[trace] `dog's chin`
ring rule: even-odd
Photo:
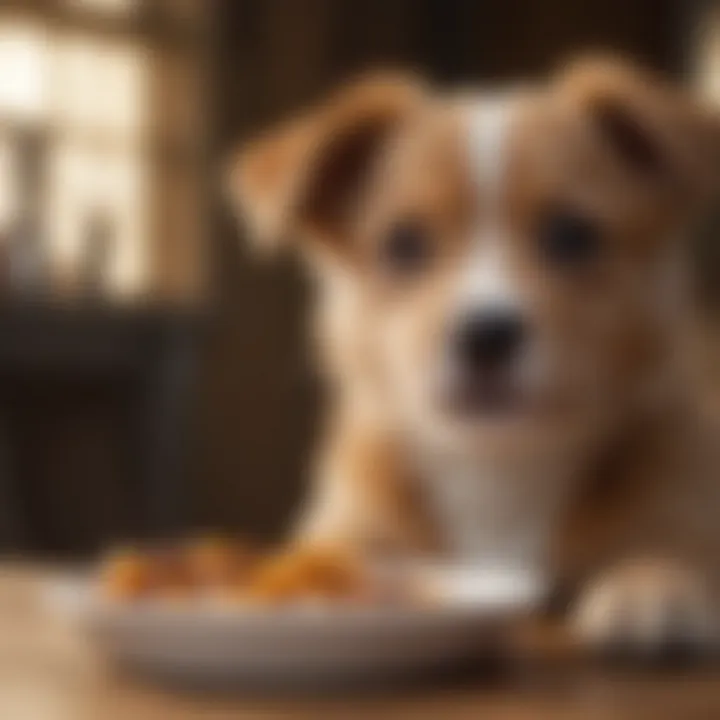
[[[440,400],[441,410],[456,422],[476,424],[488,424],[505,423],[520,420],[531,412],[531,403],[528,394],[514,383],[503,381],[495,382],[479,382],[467,383],[449,389]]]
[[[508,449],[513,452],[555,440],[567,427],[567,417],[547,394],[525,387],[509,377],[491,382],[474,382],[459,383],[445,388],[435,398],[432,427],[434,438],[447,447]]]
[[[571,441],[587,424],[582,411],[564,388],[555,383],[526,383],[518,374],[507,375],[481,380],[456,376],[437,378],[442,381],[423,386],[416,384],[413,392],[400,397],[394,406],[399,410],[398,419],[409,437],[441,452],[481,452],[521,454]],[[403,387],[403,383],[398,381],[396,388]]]
[[[451,423],[476,426],[496,426],[520,423],[531,419],[536,416],[541,409],[538,396],[523,386],[515,379],[507,375],[490,378],[474,378],[458,380],[442,388],[438,394],[438,409]]]

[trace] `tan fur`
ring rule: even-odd
[[[648,556],[683,566],[683,573],[649,573],[641,577],[675,578],[698,572],[709,587],[720,577],[717,458],[712,435],[695,410],[682,351],[688,311],[674,271],[681,267],[681,236],[714,187],[720,141],[720,120],[710,111],[662,83],[614,61],[581,63],[546,85],[525,89],[511,129],[500,203],[491,210],[488,197],[473,184],[462,139],[471,95],[445,96],[430,91],[412,77],[368,80],[251,147],[236,164],[234,189],[256,231],[268,238],[295,234],[318,281],[318,338],[332,396],[329,430],[321,447],[314,493],[300,525],[301,537],[315,541],[391,543],[409,552],[443,548],[447,529],[422,493],[423,458],[461,458],[467,467],[497,468],[500,488],[541,464],[541,492],[552,497],[552,573],[561,581],[576,584],[629,559]],[[551,354],[554,371],[529,398],[526,415],[506,428],[458,423],[436,412],[427,389],[452,309],[453,291],[470,252],[470,230],[492,212],[501,212],[504,250],[542,346]],[[559,276],[540,264],[532,240],[543,209],[559,201],[596,216],[604,231],[604,261],[577,275]],[[378,245],[393,222],[402,217],[420,219],[435,242],[432,268],[418,280],[396,281],[377,268]],[[613,144],[598,121],[600,111],[627,114],[633,132],[661,151],[660,167],[643,176]],[[507,506],[515,515],[508,528],[533,525],[533,509],[520,499]],[[616,608],[603,617],[609,634],[622,613]],[[617,573],[617,584],[627,584],[627,573]]]

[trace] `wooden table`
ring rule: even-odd
[[[368,692],[336,697],[251,697],[242,695],[215,697],[172,693],[123,676],[108,667],[78,633],[44,606],[41,590],[46,573],[26,567],[0,566],[0,719],[5,720],[315,720],[393,719],[446,720],[484,718],[507,720],[664,720],[712,720],[720,717],[720,669],[703,668],[690,672],[602,671],[564,657],[538,657],[499,676],[489,677],[479,671],[464,677],[383,694]]]

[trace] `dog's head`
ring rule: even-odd
[[[712,187],[720,153],[720,125],[712,113],[659,81],[612,61],[579,63],[546,84],[500,92],[440,95],[412,77],[384,76],[362,81],[304,116],[256,141],[232,165],[232,191],[262,248],[296,242],[320,277],[322,330],[330,366],[344,392],[363,398],[405,423],[447,439],[532,436],[549,429],[571,429],[608,410],[617,409],[660,380],[675,320],[683,305],[683,284],[679,275],[683,232]]]

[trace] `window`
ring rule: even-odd
[[[168,192],[155,187],[156,179],[170,175],[162,166],[162,137],[178,135],[171,123],[180,121],[158,111],[157,88],[171,85],[173,78],[159,84],[156,73],[169,62],[146,34],[137,31],[139,24],[126,22],[139,15],[141,0],[62,0],[61,5],[72,9],[71,20],[82,16],[83,22],[47,20],[39,14],[25,16],[0,14],[0,237],[7,238],[24,215],[32,215],[36,222],[32,225],[49,263],[55,290],[64,294],[73,292],[98,240],[98,227],[103,227],[104,291],[116,297],[134,297],[146,292],[152,281],[153,234],[162,232],[154,203]],[[108,32],[108,23],[123,21],[126,32]],[[190,96],[191,88],[185,82],[186,75],[181,77],[182,92]],[[96,32],[88,18],[103,21]],[[186,146],[179,154],[191,152]]]

